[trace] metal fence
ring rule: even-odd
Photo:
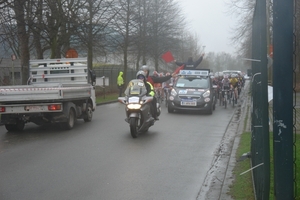
[[[119,74],[120,71],[123,71],[123,67],[107,67],[105,68],[100,68],[94,69],[97,78],[99,82],[97,90],[99,93],[103,93],[116,92],[117,90],[117,78]],[[125,81],[125,84],[136,77],[136,75],[137,71],[132,69],[127,69],[127,72],[125,76],[123,77]],[[104,83],[103,81],[104,78]]]
[[[252,135],[251,142],[251,158],[253,181],[256,199],[262,200],[266,200],[270,199],[270,187],[274,187],[274,198],[278,200],[293,199],[298,195],[295,193],[296,183],[295,150],[296,148],[294,140],[296,136],[296,131],[295,124],[296,118],[294,101],[297,95],[293,94],[293,79],[295,82],[295,65],[293,61],[296,54],[293,41],[294,37],[293,32],[294,0],[289,0],[285,1],[273,0],[273,64],[271,74],[273,86],[272,118],[273,140],[273,152],[270,152],[269,115],[268,90],[268,72],[269,72],[267,60],[268,48],[267,19],[266,4],[266,0],[256,0],[252,28],[252,73],[253,75],[251,87],[252,96],[251,125],[251,131]],[[271,168],[270,167],[270,154],[273,154],[274,158],[273,162],[274,166],[274,185],[270,185]]]
[[[1,67],[0,70],[0,86],[13,85],[18,85],[22,84],[22,78],[21,67]]]

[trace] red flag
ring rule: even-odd
[[[171,52],[169,51],[168,51],[162,55],[162,59],[166,62],[168,63],[169,62],[174,61],[174,58]]]

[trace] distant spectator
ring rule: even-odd
[[[123,73],[124,72],[120,71],[118,76],[117,79],[117,84],[119,91],[119,97],[123,96],[122,95],[122,94],[124,88],[124,84]]]

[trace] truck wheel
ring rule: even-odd
[[[69,112],[69,116],[68,117],[67,122],[65,122],[62,124],[64,129],[69,130],[73,128],[75,124],[76,120],[76,117],[75,112],[73,108],[70,108]]]
[[[25,126],[25,122],[23,121],[18,121],[16,125],[17,132],[18,131],[23,131],[23,130]]]
[[[8,132],[9,131],[21,131],[23,130],[25,126],[25,122],[21,121],[17,121],[17,123],[15,124],[5,124],[5,126]]]
[[[9,131],[16,131],[16,125],[14,124],[5,124],[5,129],[6,127],[7,131],[11,132]]]
[[[86,112],[85,113],[83,118],[85,122],[90,122],[92,120],[93,114],[92,107],[90,103],[88,103]]]

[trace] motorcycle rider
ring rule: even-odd
[[[147,82],[149,82],[153,87],[154,83],[162,83],[166,81],[167,81],[173,77],[177,76],[176,75],[174,72],[172,75],[164,76],[165,77],[154,76],[149,76],[149,71],[150,73],[149,67],[147,65],[143,65],[140,70],[144,71],[144,74],[145,72]],[[156,101],[157,101],[155,97],[155,102],[154,106],[156,113],[157,111],[157,106]],[[159,120],[158,117],[159,116],[156,116],[155,120]]]
[[[156,104],[157,100],[156,99],[153,85],[149,82],[147,81],[146,74],[144,71],[141,70],[137,72],[136,77],[138,79],[144,80],[143,81],[147,90],[147,94],[148,96],[152,96],[153,98],[151,105],[151,113],[152,117],[156,120],[160,120],[159,119],[157,115],[157,108]]]

